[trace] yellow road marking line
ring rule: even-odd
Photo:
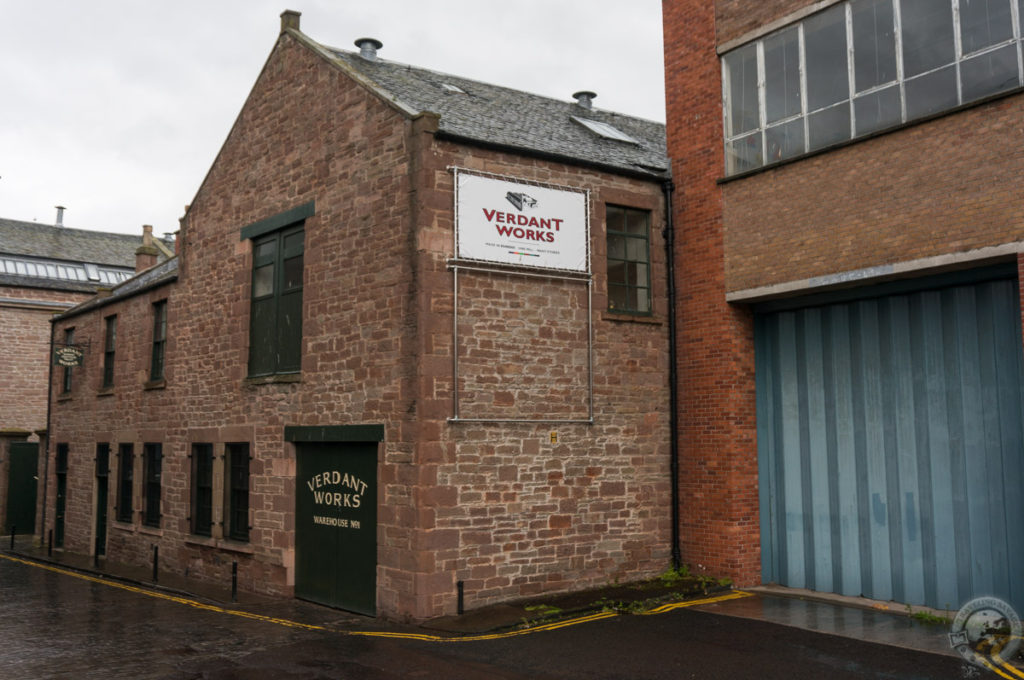
[[[1014,676],[1009,675],[1005,673],[997,666],[993,664],[986,659],[982,659],[982,662],[987,669],[1008,680],[1014,680]]]
[[[299,629],[337,633],[342,635],[448,643],[496,640],[555,630],[567,627],[620,616],[617,611],[605,611],[565,620],[512,631],[456,637],[447,637],[427,634],[375,631],[350,631],[255,614],[237,609],[230,609],[115,581],[16,557],[0,554],[0,558],[29,566],[146,596],[173,602],[202,610]],[[689,601],[670,603],[643,613],[645,615],[665,613],[677,609],[696,606],[753,596],[746,591],[733,591],[725,595]]]
[[[998,665],[1003,671],[1007,671],[1013,676],[1017,678],[1024,678],[1024,672],[1021,671],[1014,666],[1005,661],[1001,661]],[[1008,677],[1010,676],[1003,675],[1003,677]],[[995,671],[998,673],[1002,675],[999,671]]]

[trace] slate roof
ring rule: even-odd
[[[178,275],[178,257],[174,256],[131,278],[112,289],[109,294],[102,297],[94,297],[79,304],[60,315],[56,316],[55,321],[80,314],[95,308],[101,307],[145,291],[176,280]]]
[[[143,244],[141,236],[92,231],[0,218],[0,253],[48,259],[111,265],[134,269],[136,249]]]
[[[348,68],[358,73],[385,97],[417,112],[433,112],[440,115],[439,132],[442,136],[517,150],[664,179],[668,178],[670,165],[667,156],[665,129],[663,124],[595,108],[587,109],[575,102],[563,101],[381,59],[368,60],[355,53],[323,46],[325,50]],[[611,125],[635,139],[637,144],[604,138],[589,129],[572,117],[594,120]],[[465,93],[455,92],[445,85],[457,87]]]

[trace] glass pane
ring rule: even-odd
[[[303,281],[303,255],[287,259],[283,262],[284,284],[284,290],[287,291],[302,287]]]
[[[908,120],[925,116],[957,105],[957,98],[956,75],[954,67],[947,68],[907,81],[905,85],[905,91],[907,114]]]
[[[619,261],[609,261],[608,266],[608,279],[609,283],[623,284],[627,283],[626,272],[627,270],[626,263]]]
[[[624,237],[616,235],[608,235],[608,258],[621,259],[625,259],[625,241]]]
[[[274,349],[276,335],[273,299],[266,299],[252,304],[252,314],[250,344],[250,375],[260,375],[273,372],[275,368],[276,356]]]
[[[892,0],[861,0],[852,3],[855,82],[855,90],[859,92],[896,80],[896,65],[894,20]]]
[[[961,63],[962,101],[967,102],[1017,87],[1019,83],[1016,45],[1012,44],[977,57],[972,58]]]
[[[626,216],[626,232],[646,236],[648,229],[648,213],[636,210],[624,211]]]
[[[630,289],[624,286],[609,285],[609,309],[614,310],[630,311],[632,308],[629,301],[630,295]]]
[[[635,310],[639,312],[646,313],[650,311],[649,292],[648,288],[635,289]]]
[[[302,292],[298,292],[280,296],[279,302],[279,317],[277,321],[277,355],[276,372],[299,371],[301,367],[302,321]]]
[[[260,298],[272,294],[274,290],[274,267],[272,264],[256,268],[253,275],[253,298]]]
[[[607,229],[609,231],[616,231],[621,232],[625,231],[625,212],[623,209],[614,207],[608,207],[606,211]]]
[[[255,246],[254,253],[254,257],[259,258],[272,256],[276,253],[277,241],[276,237],[274,237],[269,240],[258,242]]]
[[[908,78],[951,63],[955,60],[952,8],[951,3],[938,0],[902,0],[901,5],[902,38],[903,42],[904,76]]]
[[[831,9],[811,17],[804,22],[805,47],[808,111],[818,109],[841,101],[849,97],[845,11],[844,5],[837,5]]]
[[[766,101],[767,122],[769,123],[796,115],[801,112],[798,32],[795,27],[765,39],[764,46]]]
[[[959,0],[962,51],[965,55],[1010,39],[1013,35],[1012,14],[1009,0]]]
[[[626,244],[627,248],[626,259],[635,262],[647,262],[647,239],[629,238]]]
[[[767,158],[768,162],[778,161],[804,153],[804,120],[801,118],[766,130],[767,148]]]
[[[726,69],[728,103],[727,136],[734,136],[757,128],[759,124],[757,80],[757,56],[755,43],[732,52],[724,57]]]
[[[850,138],[850,121],[849,106],[847,102],[813,114],[808,117],[809,150],[819,149]]]
[[[283,250],[285,255],[289,255],[295,252],[300,252],[303,250],[304,232],[301,230],[288,235],[284,238]]]
[[[632,283],[645,287],[649,284],[648,271],[648,264],[637,263],[633,265],[634,270]]]
[[[761,132],[726,143],[726,152],[727,174],[735,174],[763,166],[761,142]]]
[[[900,91],[898,86],[892,86],[888,88],[856,98],[854,104],[856,135],[863,135],[901,123]]]

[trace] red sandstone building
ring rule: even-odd
[[[64,549],[147,565],[157,545],[162,568],[225,583],[237,561],[241,588],[301,597],[369,614],[421,618],[455,612],[460,584],[468,607],[543,592],[561,591],[652,575],[670,565],[671,523],[668,277],[665,242],[667,161],[662,125],[596,109],[585,91],[572,102],[557,101],[383,60],[373,39],[359,40],[359,54],[326,47],[300,33],[298,12],[284,12],[279,39],[182,223],[177,257],[58,317],[54,329],[91,347],[68,390],[55,378],[47,521]]]
[[[59,206],[55,225],[0,218],[0,407],[0,527],[6,533],[13,529],[28,534],[34,533],[36,514],[36,481],[41,471],[37,438],[44,438],[47,413],[47,381],[50,369],[52,316],[90,298],[98,289],[115,285],[131,277],[135,270],[137,251],[149,252],[154,246],[143,248],[143,239],[135,236],[69,228],[63,225],[63,208]],[[60,337],[57,342],[62,343],[73,338]]]
[[[675,218],[680,297],[681,487],[683,557],[745,584],[762,582],[954,609],[974,595],[996,595],[1024,607],[1020,565],[1024,556],[1024,465],[1021,278],[1024,271],[1024,205],[1018,180],[1024,170],[1022,37],[1024,3],[1013,0],[824,0],[665,0],[664,7],[668,140],[676,185]]]

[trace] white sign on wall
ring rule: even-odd
[[[456,237],[456,257],[505,264],[589,273],[589,240],[586,192],[520,183],[513,180],[488,177],[459,172],[457,176],[456,196],[457,212]]]

